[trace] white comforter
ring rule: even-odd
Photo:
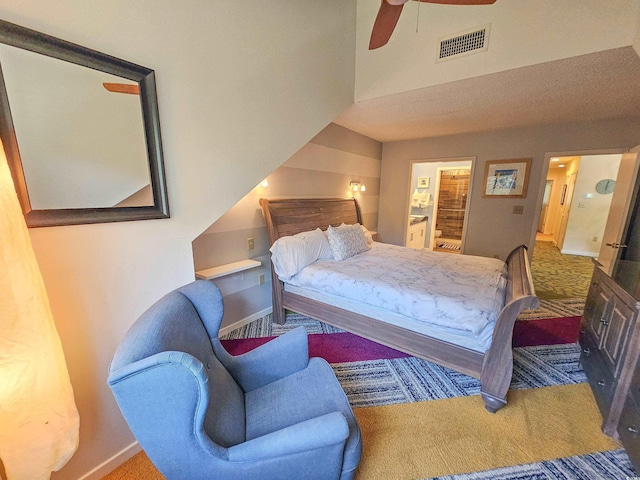
[[[342,261],[320,260],[306,267],[286,282],[290,284],[316,290],[362,302],[431,324],[468,332],[477,335],[490,323],[495,323],[498,315],[504,305],[506,281],[506,264],[498,259],[424,251],[375,242],[370,250]]]

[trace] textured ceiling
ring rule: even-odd
[[[625,117],[640,117],[640,58],[630,46],[516,69],[363,101],[354,104],[333,122],[379,141],[385,142],[505,129],[526,126]]]

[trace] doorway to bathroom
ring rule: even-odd
[[[433,229],[430,243],[435,251],[442,251],[450,253],[460,253],[462,249],[462,243],[468,200],[468,194],[470,182],[470,166],[466,167],[453,167],[438,168],[438,186],[436,190]]]
[[[471,170],[474,157],[451,159],[420,160],[412,163],[412,169],[410,197],[410,212],[405,245],[409,247],[451,253],[460,253],[464,252],[465,221],[468,212],[471,183]]]

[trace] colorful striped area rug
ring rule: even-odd
[[[510,392],[508,404],[494,415],[484,411],[482,401],[478,395],[421,402],[353,409],[362,432],[364,453],[356,477],[360,479],[395,479],[397,472],[402,472],[402,478],[431,478],[443,475],[474,472],[542,461],[612,450],[618,448],[617,443],[600,431],[601,418],[588,384],[581,383],[573,385],[563,385]],[[614,473],[623,474],[623,469],[617,469]]]
[[[285,325],[272,324],[270,315],[234,331],[223,339],[223,344],[233,355],[242,353],[302,324],[309,334],[310,355],[324,357],[329,361],[354,410],[362,429],[364,450],[356,480],[488,480],[623,479],[636,476],[625,450],[600,432],[601,419],[579,362],[580,347],[576,342],[580,308],[578,303],[566,302],[559,306],[544,302],[539,311],[530,311],[516,323],[514,334],[514,368],[507,406],[494,414],[486,413],[480,395],[480,381],[457,372],[369,341],[298,314],[288,314]],[[107,476],[104,480],[143,478],[147,480],[163,478],[141,452]]]
[[[579,363],[580,350],[577,341],[580,316],[548,317],[559,309],[577,314],[582,306],[545,304],[539,312],[531,311],[517,322],[514,332],[514,371],[509,394],[509,404],[495,415],[486,412],[479,396],[481,384],[478,380],[432,363],[377,344],[300,315],[290,313],[284,326],[271,324],[269,317],[235,332],[223,344],[234,354],[241,353],[302,324],[309,333],[310,355],[326,358],[331,364],[356,413],[363,431],[364,455],[356,480],[416,479],[480,480],[497,479],[603,479],[631,477],[635,474],[625,451],[615,442],[600,432],[601,419]],[[495,431],[483,424],[469,423],[472,441],[465,445],[459,434],[465,427],[450,420],[465,416],[476,421],[498,424]],[[564,433],[548,431],[550,418]],[[454,453],[465,450],[464,461],[455,462]],[[583,436],[595,440],[595,444],[585,445]],[[421,426],[412,434],[402,429]],[[506,415],[515,416],[506,422],[500,419]],[[516,435],[516,422],[523,426]],[[561,389],[561,396],[555,397],[557,388]],[[536,442],[545,443],[544,450]],[[585,428],[592,432],[584,436]]]

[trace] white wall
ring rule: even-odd
[[[0,0],[0,18],[155,69],[172,219],[95,225],[33,229],[31,236],[60,333],[81,418],[80,448],[68,465],[52,477],[56,480],[76,479],[111,459],[134,441],[106,385],[108,363],[118,343],[137,316],[164,293],[194,279],[191,241],[256,185],[307,142],[353,101],[355,3],[351,1],[296,2],[278,1],[219,2],[152,0],[137,1],[57,0],[51,2]],[[124,457],[118,457],[90,478],[99,478]]]
[[[504,259],[511,249],[520,244],[533,245],[548,166],[546,162],[547,152],[559,157],[561,152],[592,151],[609,149],[632,148],[640,139],[640,120],[613,120],[600,122],[588,122],[566,125],[550,125],[479,134],[473,134],[387,143],[383,145],[378,230],[380,241],[403,245],[406,219],[406,203],[409,193],[411,162],[417,159],[477,156],[472,173],[472,188],[464,253],[492,257],[496,255]],[[489,160],[532,158],[527,197],[522,199],[482,198],[485,163]],[[525,208],[523,214],[512,214],[512,208],[521,205]]]
[[[381,48],[369,51],[368,46],[371,31],[380,3],[368,0],[358,0],[356,99],[363,100],[473,77],[634,44],[640,11],[640,0],[617,0],[613,2],[597,0],[538,0],[501,0],[492,5],[474,6],[445,6],[411,1],[405,5],[389,43]],[[440,37],[456,34],[491,22],[488,51],[436,64]]]
[[[568,219],[567,228],[561,253],[597,257],[600,249],[612,198],[612,194],[600,194],[596,192],[595,187],[597,182],[603,179],[616,179],[622,155],[600,155],[584,156],[580,159],[574,192]]]

